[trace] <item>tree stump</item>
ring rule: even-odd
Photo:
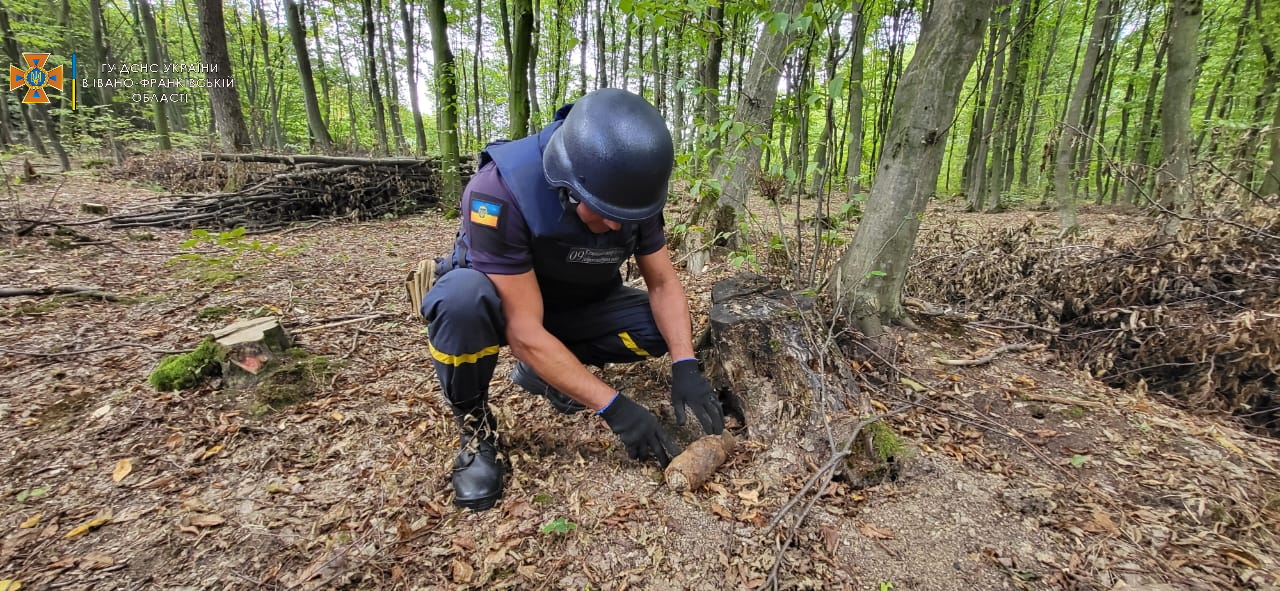
[[[882,444],[873,440],[885,434],[881,423],[874,429],[858,427],[875,414],[835,336],[842,328],[823,324],[814,297],[781,289],[774,280],[752,274],[743,274],[717,283],[712,291],[709,325],[698,344],[699,356],[706,364],[706,372],[728,409],[740,409],[746,420],[747,438],[764,443],[773,458],[797,465],[823,465],[840,450],[849,450],[840,474],[853,482],[879,481],[887,473]]]
[[[281,363],[291,345],[291,340],[276,318],[266,317],[240,321],[216,331],[211,334],[221,351],[222,375],[225,383],[234,388],[245,388],[253,386],[273,368]]]

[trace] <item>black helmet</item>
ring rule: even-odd
[[[551,185],[568,190],[571,195],[605,217],[617,221],[638,221],[657,215],[664,207],[674,162],[674,149],[670,133],[658,111],[641,96],[619,89],[600,89],[587,94],[577,101],[547,143],[543,155],[543,166],[546,179]]]

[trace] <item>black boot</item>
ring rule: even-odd
[[[544,397],[557,411],[563,414],[574,414],[586,409],[585,405],[574,400],[567,395],[559,391],[543,380],[530,368],[522,362],[517,361],[510,375],[511,381],[530,393]]]
[[[468,414],[461,421],[460,449],[455,460],[452,476],[452,482],[455,492],[455,506],[476,511],[483,511],[492,508],[501,497],[503,492],[504,468],[500,455],[500,447],[491,417],[478,420]]]

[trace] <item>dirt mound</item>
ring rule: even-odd
[[[1048,340],[1052,347],[1112,386],[1143,384],[1172,395],[1188,408],[1226,411],[1242,416],[1274,433],[1280,433],[1280,388],[1275,369],[1280,366],[1280,252],[1280,212],[1266,207],[1243,211],[1221,211],[1214,217],[1186,222],[1176,239],[1152,229],[1131,243],[1107,238],[1099,245],[1060,240],[1031,221],[1018,228],[970,234],[951,228],[922,235],[908,291],[930,301],[957,304],[988,316],[1033,325],[1030,335]]]

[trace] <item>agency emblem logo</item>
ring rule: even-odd
[[[23,56],[26,63],[26,70],[21,69],[14,65],[10,65],[10,91],[17,90],[25,86],[27,91],[21,102],[31,104],[43,104],[50,103],[48,92],[49,87],[62,93],[64,82],[63,65],[49,68],[48,59],[51,54],[47,53],[25,52]],[[74,93],[74,82],[72,85]]]

